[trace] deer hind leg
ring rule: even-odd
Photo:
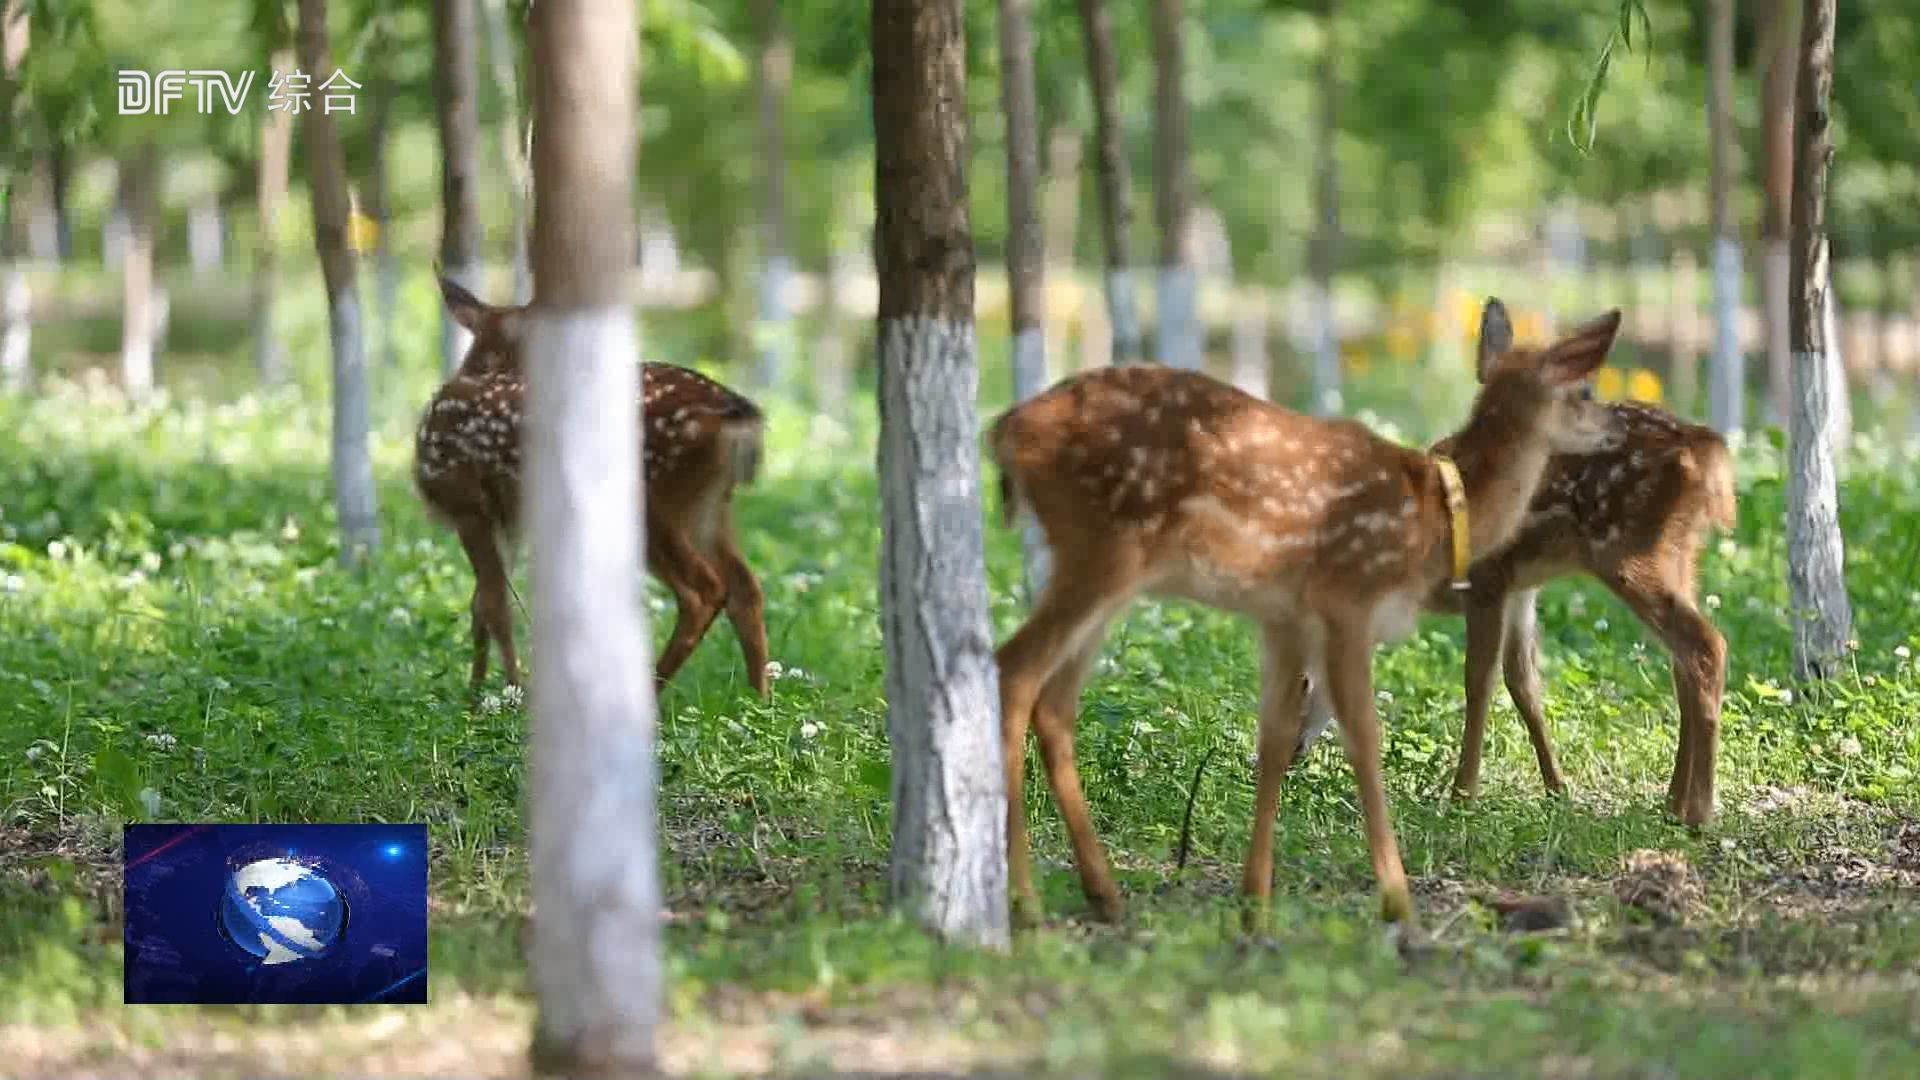
[[[715,560],[726,587],[725,612],[736,633],[747,669],[748,682],[757,694],[764,698],[769,692],[769,648],[764,616],[764,597],[756,576],[739,551],[729,516],[723,522],[716,539]]]
[[[1283,780],[1303,746],[1308,686],[1298,630],[1293,625],[1261,624],[1263,642],[1258,747],[1257,790],[1253,824],[1243,874],[1243,895],[1249,902],[1244,912],[1245,928],[1251,933],[1264,916],[1270,901],[1273,879],[1273,847],[1275,826]]]
[[[1494,589],[1480,588],[1472,591],[1463,599],[1467,628],[1467,652],[1465,670],[1465,714],[1460,757],[1452,785],[1454,791],[1463,797],[1477,794],[1484,746],[1485,728],[1495,674],[1500,664],[1507,627],[1503,616],[1505,593]]]
[[[1073,757],[1075,706],[1088,669],[1097,655],[1105,625],[1134,593],[1133,576],[1084,562],[1060,567],[1026,623],[995,652],[1000,680],[1003,749],[1008,800],[1008,845],[1009,887],[1017,916],[1026,921],[1038,916],[1039,904],[1033,885],[1023,799],[1025,744],[1030,724],[1034,727],[1048,781],[1072,843],[1085,894],[1097,918],[1118,921],[1122,910],[1119,893],[1093,826]]]
[[[1530,589],[1508,596],[1504,614],[1505,631],[1502,667],[1508,692],[1525,725],[1535,754],[1545,790],[1551,794],[1562,794],[1565,789],[1545,723],[1538,663],[1537,590]]]
[[[1718,733],[1726,666],[1726,640],[1698,610],[1693,598],[1691,555],[1677,559],[1679,571],[1667,571],[1658,565],[1628,565],[1606,581],[1644,623],[1656,631],[1671,654],[1671,667],[1680,718],[1678,745],[1667,801],[1668,809],[1689,826],[1703,826],[1713,815]]]
[[[1367,838],[1378,885],[1383,919],[1389,923],[1412,922],[1413,914],[1410,893],[1388,809],[1380,760],[1380,730],[1374,703],[1370,670],[1372,642],[1363,622],[1356,625],[1336,625],[1329,627],[1325,659],[1326,681],[1358,785]]]
[[[674,526],[661,515],[649,513],[646,536],[649,569],[675,594],[677,608],[676,621],[671,635],[657,662],[655,675],[658,692],[684,664],[718,615],[727,598],[727,586],[712,564],[694,546],[685,531]]]
[[[474,652],[469,685],[476,693],[486,674],[489,657],[489,638],[499,642],[507,686],[519,686],[519,669],[513,639],[512,614],[509,602],[507,569],[493,527],[485,521],[472,519],[458,523],[456,531],[475,573],[475,588],[471,605]]]

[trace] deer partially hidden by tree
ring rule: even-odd
[[[1050,785],[1067,827],[1085,892],[1097,917],[1118,919],[1122,903],[1088,812],[1072,753],[1077,701],[1108,624],[1139,594],[1186,598],[1247,616],[1259,624],[1263,639],[1256,806],[1243,880],[1250,922],[1264,910],[1271,891],[1273,831],[1281,784],[1303,736],[1305,676],[1328,688],[1355,773],[1385,919],[1410,920],[1413,908],[1385,799],[1370,657],[1377,643],[1406,635],[1436,585],[1464,581],[1471,561],[1498,551],[1515,537],[1553,453],[1589,453],[1616,443],[1616,414],[1593,400],[1588,376],[1603,362],[1621,323],[1612,311],[1544,350],[1513,349],[1503,307],[1491,300],[1483,323],[1486,378],[1449,458],[1396,445],[1354,421],[1307,418],[1195,372],[1148,366],[1102,369],[1071,378],[1000,417],[989,434],[1007,519],[1031,513],[1042,527],[1056,570],[1029,619],[998,651],[1007,775],[1010,890],[1024,917],[1036,912],[1021,794],[1026,734],[1031,723]]]
[[[663,685],[681,667],[723,609],[737,633],[752,689],[766,695],[768,654],[762,591],[739,550],[731,517],[734,489],[755,479],[762,452],[763,415],[749,399],[689,369],[652,362],[642,364],[642,437],[647,568],[673,591],[679,610],[672,634],[656,665],[656,684]],[[499,644],[507,685],[521,684],[509,601],[508,560],[518,528],[522,418],[527,386],[521,360],[524,307],[490,306],[444,276],[439,281],[448,311],[474,337],[461,365],[426,407],[416,435],[415,484],[431,516],[455,530],[475,574],[472,614],[473,655],[470,683],[477,689],[486,676],[492,641]]]

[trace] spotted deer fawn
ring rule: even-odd
[[[1471,796],[1478,788],[1486,718],[1495,672],[1504,668],[1505,686],[1528,732],[1545,788],[1556,793],[1565,790],[1544,722],[1538,667],[1537,592],[1552,579],[1586,573],[1605,583],[1668,648],[1680,720],[1678,747],[1667,797],[1668,809],[1688,825],[1702,825],[1712,818],[1719,721],[1727,660],[1725,640],[1696,604],[1697,565],[1706,536],[1715,528],[1731,530],[1736,524],[1735,482],[1730,454],[1719,434],[1650,406],[1625,402],[1607,405],[1621,442],[1596,453],[1555,455],[1511,545],[1472,566],[1468,591],[1436,588],[1426,606],[1437,613],[1465,614],[1467,623],[1466,714],[1461,755],[1453,782],[1454,790]],[[1332,718],[1316,693],[1303,743],[1309,745]],[[1459,435],[1435,443],[1434,453],[1453,454]],[[1482,350],[1480,377],[1486,379],[1488,353]]]
[[[1515,536],[1553,452],[1592,452],[1614,441],[1613,413],[1593,400],[1587,377],[1605,360],[1621,321],[1615,310],[1544,350],[1513,349],[1503,306],[1491,300],[1482,326],[1485,378],[1450,460],[1391,443],[1355,421],[1304,417],[1195,372],[1152,366],[1111,367],[1072,377],[1001,416],[989,433],[1008,524],[1024,513],[1036,518],[1052,553],[1053,575],[1026,622],[998,650],[1007,787],[1010,888],[1023,922],[1037,913],[1021,794],[1027,730],[1032,724],[1049,784],[1067,827],[1085,893],[1097,918],[1116,920],[1123,908],[1076,774],[1073,744],[1078,698],[1110,622],[1139,594],[1190,599],[1256,620],[1263,636],[1256,804],[1243,881],[1250,921],[1263,912],[1271,893],[1273,832],[1281,785],[1303,733],[1306,676],[1328,688],[1355,774],[1384,919],[1410,920],[1413,908],[1385,798],[1371,672],[1373,647],[1409,633],[1422,604],[1437,585],[1463,579],[1470,560],[1497,551]]]
[[[760,586],[738,550],[731,517],[733,489],[754,479],[762,450],[763,415],[750,400],[695,372],[668,364],[644,363],[641,396],[647,569],[671,589],[679,606],[673,632],[656,665],[656,684],[663,685],[684,663],[723,609],[738,635],[752,689],[766,695],[768,651]],[[513,637],[507,562],[517,530],[520,496],[521,425],[526,388],[521,352],[525,308],[490,306],[443,276],[439,284],[450,314],[474,336],[465,360],[428,404],[416,433],[414,482],[431,516],[454,529],[474,571],[472,686],[477,689],[487,675],[490,641],[499,643],[507,685],[519,686],[520,672]]]

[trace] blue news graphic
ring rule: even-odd
[[[425,1003],[427,984],[426,872],[427,836],[425,825],[179,825],[128,825],[125,830],[125,1002],[130,1003],[225,1004],[254,1003]]]

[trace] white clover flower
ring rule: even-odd
[[[282,540],[288,543],[296,542],[300,538],[301,532],[298,523],[290,516],[285,522],[280,533]]]
[[[820,726],[816,723],[810,720],[803,722],[799,729],[799,733],[803,739],[811,740],[819,734],[820,730]]]
[[[64,559],[68,551],[67,545],[63,541],[55,540],[49,542],[47,546],[47,553],[50,559],[57,561]]]
[[[501,695],[501,700],[504,705],[511,708],[519,708],[525,703],[525,692],[522,686],[516,685],[510,685],[503,688]]]
[[[1732,559],[1739,553],[1739,546],[1737,541],[1730,537],[1720,539],[1718,546],[1718,553],[1723,558]]]
[[[1911,649],[1905,643],[1894,647],[1893,653],[1895,657],[1904,662],[1910,660],[1912,655]]]
[[[413,621],[413,617],[410,611],[403,607],[394,607],[388,614],[387,620],[392,626],[405,627],[411,625]]]
[[[778,661],[769,661],[766,665],[766,675],[771,680],[777,680],[783,677],[785,670],[784,666]]]
[[[154,573],[159,571],[162,565],[160,554],[150,551],[141,553],[140,566],[146,573]]]
[[[226,692],[232,690],[232,684],[223,677],[216,676],[212,681],[213,687],[220,692]]]
[[[1783,689],[1778,693],[1783,706],[1792,706],[1794,699],[1794,694],[1792,690],[1788,689]]]
[[[146,735],[145,741],[148,745],[164,751],[173,750],[177,744],[177,738],[169,733],[161,733],[153,733]]]
[[[152,818],[158,816],[161,803],[161,796],[153,787],[143,787],[139,792],[137,797],[143,808],[147,817]]]
[[[175,542],[170,545],[167,552],[168,558],[178,561],[184,557],[187,552],[187,548],[185,544],[179,542]]]
[[[478,711],[484,715],[490,715],[500,713],[502,706],[501,698],[496,694],[488,693],[481,698],[478,704]]]
[[[1705,606],[1710,610],[1718,610],[1722,605],[1722,599],[1716,594],[1708,594],[1705,598]]]
[[[20,575],[8,573],[9,574],[0,574],[0,591],[11,593],[17,593],[23,591],[26,585],[26,579]]]
[[[42,744],[37,743],[27,747],[25,754],[26,760],[30,763],[36,762],[46,753],[46,747]]]
[[[1862,752],[1862,745],[1856,736],[1849,734],[1838,745],[1838,750],[1841,755],[1847,757],[1858,757]]]
[[[1604,633],[1608,631],[1610,627],[1610,623],[1605,617],[1594,620],[1593,629],[1598,633]]]
[[[1390,705],[1395,700],[1393,695],[1389,690],[1381,689],[1376,692],[1376,697],[1379,703],[1383,705]]]

